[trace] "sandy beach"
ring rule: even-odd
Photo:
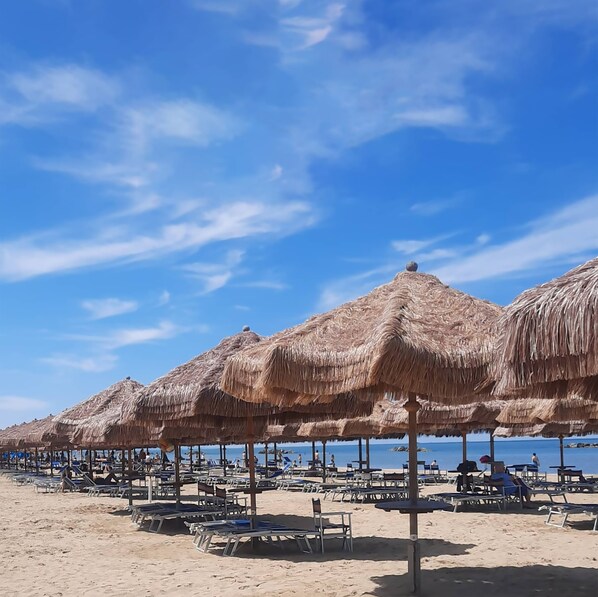
[[[406,594],[406,543],[408,535],[408,517],[376,510],[372,504],[359,505],[324,502],[324,510],[347,510],[354,513],[354,554],[343,552],[333,542],[325,555],[300,553],[291,542],[284,550],[264,547],[255,555],[247,544],[243,546],[238,557],[224,558],[217,551],[205,554],[195,550],[183,526],[170,525],[159,535],[140,530],[130,523],[125,501],[109,497],[91,498],[81,494],[37,494],[31,486],[17,487],[8,478],[0,478],[0,499],[5,512],[0,523],[1,568],[0,594],[6,597],[77,595],[81,596],[234,595],[252,596],[297,595],[370,595],[385,596]],[[598,533],[590,532],[589,519],[578,518],[574,528],[559,529],[544,525],[545,516],[534,510],[517,511],[512,505],[510,512],[441,512],[420,517],[425,595],[447,597],[469,595],[595,595],[598,578]],[[271,514],[296,526],[312,526],[310,494],[273,491],[258,496],[259,515]],[[574,502],[596,502],[595,495],[574,495]]]

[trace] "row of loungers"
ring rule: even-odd
[[[264,540],[271,544],[275,541],[279,543],[283,539],[289,539],[295,541],[300,551],[307,553],[313,553],[310,537],[318,541],[322,535],[316,530],[292,528],[265,521],[258,521],[252,529],[250,520],[242,519],[238,520],[227,520],[207,522],[199,522],[188,525],[190,532],[194,534],[193,543],[198,550],[204,552],[208,551],[214,539],[218,539],[224,542],[223,556],[234,556],[242,540],[252,540],[257,539]]]
[[[163,523],[168,520],[199,521],[214,521],[225,516],[230,513],[239,514],[243,514],[243,508],[237,504],[228,504],[228,508],[182,503],[152,503],[150,504],[135,505],[131,507],[131,522],[141,528],[146,523],[148,523],[147,531],[159,533],[162,528]]]

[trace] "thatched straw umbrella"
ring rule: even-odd
[[[562,398],[569,396],[598,400],[598,257],[549,282],[524,292],[506,309],[499,323],[501,333],[495,375],[497,382],[494,392],[498,395],[514,394],[536,398]]]
[[[489,362],[492,355],[495,325],[501,309],[497,306],[449,288],[433,276],[414,272],[418,265],[409,263],[407,272],[399,273],[392,282],[375,289],[367,295],[324,314],[313,317],[303,324],[277,334],[227,360],[221,387],[233,395],[253,403],[269,402],[280,406],[292,406],[299,396],[311,396],[315,403],[322,397],[350,392],[367,401],[378,401],[386,393],[410,397],[405,406],[410,413],[410,501],[396,506],[402,511],[410,513],[409,571],[413,590],[419,591],[419,545],[417,539],[417,512],[434,510],[431,504],[417,500],[417,440],[416,417],[418,406],[416,395],[451,405],[481,400],[473,394],[489,372]]]
[[[143,388],[142,384],[128,377],[117,382],[104,390],[65,410],[54,418],[52,424],[43,436],[48,440],[54,437],[68,436],[72,444],[80,447],[85,446],[100,448],[108,447],[117,448],[132,447],[131,441],[123,429],[119,428],[122,422],[124,407],[133,400],[137,392]]]
[[[29,422],[11,426],[0,432],[0,446],[15,450],[31,448],[35,448],[36,460],[36,468],[39,468],[38,455],[38,448],[47,445],[47,442],[43,441],[43,437],[52,424],[54,418],[52,414],[42,419],[35,419]],[[57,439],[55,444],[49,446],[51,452],[55,448],[70,448],[69,438],[63,436]],[[51,458],[50,471],[53,475],[53,458]]]
[[[522,424],[528,424],[585,420],[589,421],[598,420],[598,402],[574,398],[566,398],[561,400],[555,399],[535,399],[505,401],[503,408],[497,417],[497,422],[506,426]]]
[[[181,443],[200,439],[204,441],[221,441],[234,437],[248,442],[251,509],[254,515],[256,510],[255,487],[254,441],[262,434],[268,424],[281,424],[307,420],[315,416],[310,406],[298,405],[291,409],[283,409],[269,405],[248,403],[232,396],[221,389],[220,380],[227,360],[242,350],[259,344],[262,338],[247,327],[242,332],[224,339],[215,347],[201,354],[152,382],[141,391],[124,411],[124,422],[132,425],[145,426],[159,426],[163,437],[175,444],[175,469],[179,463],[178,451]],[[366,408],[355,396],[334,397],[318,407],[318,412],[323,416],[333,413],[341,414],[350,409],[355,409],[366,415],[371,411],[371,407]]]

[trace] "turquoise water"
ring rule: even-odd
[[[551,472],[549,467],[558,465],[560,461],[558,439],[533,438],[535,439],[521,439],[495,440],[495,458],[509,464],[518,464],[529,463],[533,452],[537,454],[541,462],[540,470]],[[424,460],[428,463],[435,459],[438,463],[441,469],[454,469],[462,459],[462,445],[460,441],[431,441],[426,442],[425,438],[417,444],[427,451],[418,453],[418,460]],[[400,445],[404,446],[405,442],[390,443],[374,440],[370,441],[370,461],[372,467],[401,470],[408,457],[406,452],[393,452],[392,447]],[[565,464],[572,465],[590,474],[598,474],[598,448],[572,449],[565,448],[564,452]],[[333,453],[337,466],[345,467],[347,463],[358,460],[358,447],[356,442],[328,442],[326,448],[327,462]],[[489,453],[489,441],[481,439],[482,435],[476,435],[468,439],[468,459],[478,461],[481,456]],[[304,464],[311,459],[311,444],[277,444],[278,448],[291,451],[289,457],[294,461],[300,453]],[[227,446],[227,458],[233,461],[241,456],[244,448],[240,446]],[[202,452],[209,458],[218,459],[218,447],[202,447]],[[598,438],[566,438],[564,444],[575,442],[597,443]],[[264,447],[256,445],[256,454],[262,463],[265,456],[259,451]],[[316,443],[316,447],[322,457],[322,443]],[[365,441],[363,451],[365,457]]]

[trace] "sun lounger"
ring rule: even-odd
[[[448,502],[453,505],[453,512],[457,512],[459,507],[459,506],[468,504],[485,505],[492,505],[496,504],[499,510],[500,510],[506,507],[506,497],[500,493],[492,494],[476,493],[472,494],[454,493],[440,493],[428,496],[431,499]]]
[[[567,522],[570,515],[582,514],[590,517],[594,522],[592,530],[597,532],[598,528],[598,504],[552,504],[538,508],[541,511],[547,511],[548,515],[545,524],[558,527],[563,528]],[[553,517],[559,517],[561,518],[560,522],[553,522]]]
[[[566,492],[562,489],[555,489],[536,487],[530,487],[531,497],[543,496],[547,496],[552,503],[555,503],[555,497],[562,497],[564,502],[567,503],[567,497]]]
[[[264,521],[258,522],[256,527],[252,528],[249,520],[242,519],[238,520],[218,521],[189,525],[190,531],[195,533],[194,544],[199,551],[208,552],[214,537],[222,539],[225,543],[222,556],[232,556],[236,553],[241,541],[245,539],[262,539],[273,545],[275,540],[279,542],[284,538],[294,540],[302,552],[313,553],[309,539],[311,537],[317,538],[321,534],[316,530],[291,528]]]

